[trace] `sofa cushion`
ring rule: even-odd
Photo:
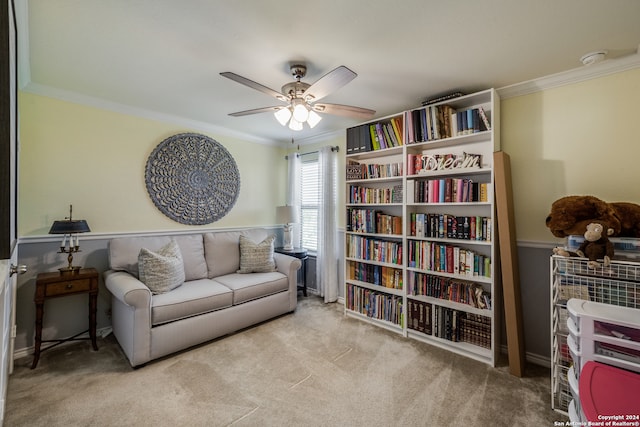
[[[152,296],[152,325],[157,325],[197,315],[231,306],[233,298],[233,292],[227,287],[215,281],[207,279],[202,279],[186,282],[181,286],[167,293]]]
[[[172,238],[168,236],[146,236],[144,237],[124,237],[111,239],[109,243],[109,263],[110,269],[120,271],[126,271],[138,278],[139,277],[138,264],[138,257],[140,250],[144,247],[152,251],[156,251],[168,243]],[[204,255],[204,248],[203,239],[201,234],[196,234],[192,235],[181,235],[174,237],[177,243],[183,256],[185,275],[186,280],[202,279],[207,277],[207,267]]]
[[[213,232],[204,234],[205,257],[208,270],[208,278],[214,278],[219,276],[236,272],[239,267],[240,261],[240,257],[239,240],[240,232]]]
[[[157,251],[152,251],[146,248],[141,248],[138,258],[138,265],[140,280],[143,283],[150,289],[153,294],[160,294],[165,293],[181,285],[185,279],[184,265],[179,246],[175,240],[171,239],[169,243],[161,248]]]
[[[289,285],[287,275],[277,272],[245,274],[235,273],[218,277],[214,280],[233,290],[233,304],[235,305],[283,291],[288,290]]]
[[[184,263],[185,275],[186,276],[185,280],[188,281],[208,278],[208,272],[205,258],[203,238],[202,234],[196,234],[192,235],[181,235],[174,237],[179,246],[181,251]]]
[[[240,267],[237,273],[246,273],[269,272],[276,271],[276,266],[273,255],[274,253],[274,244],[275,236],[272,235],[258,243],[253,242],[251,239],[241,234],[240,239]]]

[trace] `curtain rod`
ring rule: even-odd
[[[318,150],[310,152],[300,154],[298,153],[294,153],[299,157],[301,157],[307,155],[316,154],[320,151]],[[339,146],[332,146],[331,149],[332,152],[339,152]],[[287,154],[284,158],[288,160],[288,156]]]

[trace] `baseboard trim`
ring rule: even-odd
[[[529,352],[525,352],[525,360],[530,363],[540,366],[548,368],[552,367],[551,366],[551,361],[548,357]],[[508,355],[508,349],[507,345],[501,345],[501,354]]]

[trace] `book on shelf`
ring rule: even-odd
[[[407,126],[410,131],[408,134],[408,143],[414,143],[425,142],[486,131],[491,129],[491,127],[487,113],[482,107],[460,110],[456,110],[448,104],[441,105],[429,105],[422,108],[410,111],[406,116]]]
[[[465,95],[463,92],[457,91],[456,91],[442,95],[436,96],[432,98],[427,99],[421,103],[424,107],[428,105],[446,101],[453,99],[458,98]]]
[[[469,305],[476,308],[483,309],[489,309],[491,306],[491,294],[485,290],[482,285],[472,281],[457,278],[440,276],[414,271],[409,271],[407,279],[407,288],[410,295],[425,296],[436,298]]]
[[[484,348],[491,348],[491,319],[486,316],[482,316],[446,307],[436,305],[434,308],[434,336],[454,342],[464,342]]]
[[[491,225],[490,218],[479,216],[462,216],[453,214],[439,213],[409,213],[411,236],[423,238],[437,238],[458,239],[484,241],[490,241],[490,231]]]
[[[373,209],[349,208],[347,211],[347,219],[346,230],[352,232],[398,235],[402,235],[402,217],[386,214],[381,211]]]
[[[352,204],[382,204],[401,203],[402,197],[402,185],[395,185],[391,187],[383,188],[377,188],[355,185],[349,185],[347,197],[347,203]],[[400,203],[396,201],[400,199]]]
[[[407,327],[414,330],[428,335],[432,335],[432,305],[426,302],[411,299],[407,299]]]
[[[427,179],[411,180],[406,182],[412,182],[411,186],[412,192],[411,203],[454,203],[489,202],[481,199],[484,192],[486,199],[488,194],[489,183],[476,182],[470,179],[464,178],[444,178],[440,179]]]
[[[402,327],[403,321],[402,297],[379,292],[351,284],[347,284],[346,301],[346,309],[357,312],[371,318],[386,321]]]
[[[394,118],[373,123],[356,126],[347,129],[347,154],[353,154],[371,151],[375,151],[404,145],[402,117],[392,117]]]
[[[401,177],[403,173],[403,165],[401,162],[382,164],[376,164],[374,163],[366,164],[353,161],[349,161],[346,165],[346,181],[364,179]]]
[[[347,264],[347,275],[348,279],[369,283],[373,285],[400,290],[403,289],[403,285],[402,270],[397,268],[382,266],[349,260]]]
[[[433,272],[439,272],[453,274],[456,272],[462,277],[480,277],[491,278],[491,260],[489,256],[467,249],[445,243],[428,241],[410,240],[407,242],[408,258],[408,267]]]
[[[402,243],[400,242],[369,237],[352,234],[348,234],[345,239],[346,241],[345,257],[366,261],[373,261],[398,265],[402,265]]]

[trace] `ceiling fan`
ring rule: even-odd
[[[271,106],[231,113],[229,115],[236,117],[267,112],[273,112],[277,120],[284,126],[288,123],[291,130],[302,130],[304,121],[312,128],[322,119],[317,113],[325,113],[363,119],[368,119],[375,114],[375,110],[346,105],[316,102],[353,80],[358,75],[345,66],[339,66],[323,76],[311,85],[300,80],[306,75],[307,67],[303,64],[296,63],[290,66],[291,73],[296,80],[284,85],[279,92],[232,72],[222,72],[220,75],[273,97],[288,104],[283,106]]]

